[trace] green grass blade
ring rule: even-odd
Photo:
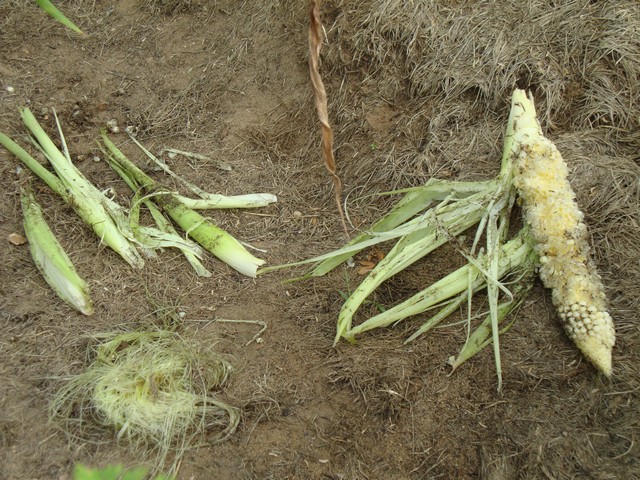
[[[50,0],[36,0],[36,2],[40,7],[44,11],[57,21],[77,33],[82,35],[83,33],[80,29],[59,10],[52,4]]]
[[[93,469],[77,463],[74,470],[74,480],[143,480],[147,477],[149,470],[147,467],[138,467],[127,470],[121,465],[110,465],[100,469]],[[155,480],[173,480],[175,477],[162,474],[158,474],[157,476],[151,477]]]

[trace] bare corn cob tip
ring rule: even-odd
[[[540,276],[545,286],[552,289],[552,300],[558,311],[565,331],[590,362],[607,376],[612,374],[612,349],[615,343],[615,333],[612,319],[606,308],[607,301],[603,285],[593,263],[589,257],[589,246],[586,226],[583,222],[583,216],[575,200],[575,195],[567,179],[568,167],[555,145],[543,136],[535,115],[533,103],[526,98],[523,91],[517,96],[514,92],[514,108],[521,108],[520,116],[515,115],[516,124],[513,147],[519,150],[516,162],[515,184],[523,203],[526,221],[530,226],[540,260]]]

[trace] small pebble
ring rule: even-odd
[[[17,246],[25,244],[28,240],[23,236],[17,233],[11,233],[7,236],[7,240],[12,244]]]
[[[14,87],[10,86],[6,86],[5,89],[9,94],[13,94],[15,90]]]

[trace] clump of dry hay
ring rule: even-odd
[[[427,165],[430,174],[447,169],[447,163],[464,161],[473,152],[464,146],[473,143],[483,153],[491,151],[498,155],[494,125],[501,124],[506,115],[510,93],[517,87],[533,91],[544,130],[550,133],[593,129],[619,143],[617,149],[637,150],[640,143],[639,125],[640,119],[640,12],[635,1],[628,0],[595,2],[576,0],[564,2],[499,0],[491,2],[470,1],[458,2],[379,0],[368,0],[356,3],[340,1],[342,11],[334,23],[328,26],[329,45],[326,59],[335,67],[348,61],[350,71],[362,71],[362,87],[374,90],[391,105],[408,100],[415,109],[398,123],[412,145],[395,147],[398,156],[414,155],[416,165]]]
[[[490,2],[471,1],[450,3],[433,0],[406,2],[395,0],[371,0],[358,6],[351,20],[357,27],[353,36],[354,61],[371,61],[371,71],[387,69],[387,65],[399,66],[406,75],[412,96],[423,99],[427,97],[443,103],[469,97],[482,108],[494,111],[502,109],[515,85],[532,88],[539,104],[541,117],[551,124],[567,122],[574,127],[606,125],[625,129],[638,120],[632,113],[632,104],[640,74],[640,13],[634,1],[591,2],[583,0],[560,2],[533,0],[523,2],[505,0]]]
[[[72,378],[56,395],[50,406],[50,415],[75,437],[87,437],[91,420],[104,428],[115,429],[118,439],[126,438],[129,443],[144,454],[156,453],[156,467],[162,468],[170,452],[176,452],[172,470],[176,467],[181,456],[187,449],[197,445],[217,443],[226,439],[234,433],[240,420],[238,410],[218,399],[212,392],[219,389],[226,383],[231,368],[230,364],[210,350],[202,350],[184,340],[173,332],[160,330],[140,332],[113,332],[100,336],[102,341],[92,349],[93,362],[84,372]]]

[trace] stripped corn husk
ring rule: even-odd
[[[144,267],[144,261],[139,252],[133,234],[127,223],[123,208],[95,187],[72,162],[60,125],[54,111],[63,152],[58,148],[47,134],[29,109],[20,110],[24,123],[34,137],[33,143],[47,157],[56,174],[48,170],[12,139],[0,132],[0,144],[13,154],[66,202],[94,232],[101,242],[117,253],[133,267],[140,268]]]
[[[183,202],[184,197],[175,195],[169,190],[153,180],[127,158],[109,138],[104,130],[101,135],[108,152],[107,159],[112,166],[125,180],[132,187],[138,186],[139,191],[143,191],[147,198],[153,197],[158,206],[165,212],[194,240],[205,249],[237,271],[244,275],[255,278],[258,267],[264,265],[265,261],[254,256],[236,239],[227,232],[213,224]],[[258,193],[259,199],[253,198],[249,203],[244,205],[245,209],[265,205],[276,200],[276,197]],[[148,151],[136,141],[139,146],[146,152]],[[197,189],[206,197],[207,193]]]
[[[86,315],[92,315],[93,309],[86,282],[80,277],[68,256],[56,238],[45,220],[41,209],[30,190],[21,189],[21,200],[24,218],[24,228],[32,257],[38,269],[48,283],[60,298],[77,310]]]
[[[612,374],[612,349],[615,343],[615,333],[613,321],[607,309],[607,300],[602,282],[589,255],[590,250],[584,217],[575,200],[575,195],[568,181],[568,167],[555,145],[543,135],[536,118],[535,107],[522,90],[516,90],[513,95],[512,116],[515,122],[513,147],[516,158],[514,182],[522,202],[525,218],[536,244],[536,250],[540,258],[540,276],[545,286],[552,289],[552,300],[559,313],[565,331],[590,362],[607,376]]]

